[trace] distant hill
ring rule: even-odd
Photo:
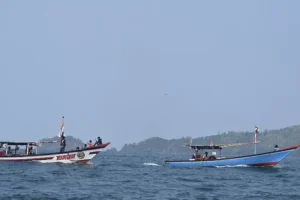
[[[44,138],[39,141],[57,141],[57,143],[45,143],[40,147],[39,148],[39,152],[56,152],[60,150],[60,138],[56,136],[57,137],[48,138]],[[66,136],[66,149],[64,150],[68,151],[66,150],[76,149],[76,147],[80,147],[80,148],[84,146],[84,145],[83,141],[77,138],[75,138],[72,136]]]
[[[189,137],[182,138],[178,139],[173,139],[169,140],[157,137],[153,137],[137,143],[129,144],[125,144],[121,150],[123,153],[145,152],[170,153],[191,153],[192,150],[182,145],[189,142]],[[300,125],[298,125],[276,130],[261,130],[258,136],[259,144],[257,144],[257,153],[266,151],[273,150],[275,144],[279,145],[279,147],[283,147],[293,145],[300,143]],[[228,144],[232,143],[253,142],[254,140],[254,132],[238,132],[230,131],[228,132],[210,136],[194,138],[193,137],[192,144],[209,145],[210,143],[210,138],[214,144]],[[226,148],[222,150],[222,154],[226,155],[231,154],[238,155],[252,153],[255,146],[243,146],[239,147]],[[300,155],[300,149],[297,149],[294,155]]]
[[[118,152],[116,148],[115,147],[111,148],[108,147],[108,148],[103,149],[103,152],[110,153],[112,153],[113,154]]]

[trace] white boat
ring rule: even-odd
[[[6,142],[0,141],[2,149],[0,151],[0,161],[7,161],[5,162],[12,161],[19,162],[30,161],[34,161],[44,163],[58,163],[56,162],[63,163],[88,163],[92,159],[106,147],[110,144],[110,142],[92,147],[62,152],[51,153],[39,154],[37,152],[38,147],[40,146],[42,142]],[[31,154],[28,151],[23,154],[17,154],[18,150],[9,148],[12,146],[18,147],[21,146],[31,146],[35,148],[36,152]]]
[[[19,162],[30,161],[34,161],[44,163],[87,163],[99,153],[106,147],[110,144],[110,142],[102,144],[102,139],[97,146],[96,144],[91,147],[85,147],[81,149],[79,147],[75,150],[51,153],[38,154],[38,147],[45,143],[57,143],[57,141],[25,142],[20,142],[0,141],[0,161],[7,161],[5,162],[12,161]],[[61,132],[58,137],[65,136],[64,131],[64,117],[62,117]],[[17,152],[21,150],[18,146],[27,146],[24,150],[24,155]],[[11,146],[16,146],[13,150]],[[34,151],[35,148],[35,153]]]

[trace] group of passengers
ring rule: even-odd
[[[87,142],[87,147],[86,146],[85,144],[85,148],[92,148],[92,147],[97,146],[102,144],[102,139],[99,137],[97,137],[97,139],[95,143],[94,144],[93,146],[92,140],[89,140],[88,144]]]
[[[208,152],[205,152],[203,156],[201,158],[201,156],[198,151],[198,148],[193,155],[192,158],[192,159],[203,160],[209,160],[216,159],[216,156],[214,155],[208,156]]]
[[[80,149],[84,149],[91,148],[95,146],[102,145],[102,139],[99,137],[97,137],[96,141],[93,145],[92,140],[88,140],[90,141],[86,143],[88,144],[83,144],[85,145]],[[75,149],[78,150],[81,148],[78,147]]]
[[[198,151],[198,148],[193,155],[192,158],[192,159],[201,160],[212,160],[216,159],[216,156],[212,154],[212,155],[208,157],[208,152],[204,152],[206,153],[201,157],[201,156]],[[280,149],[278,145],[275,145],[274,147],[274,151],[279,151]]]
[[[17,151],[20,149],[18,145],[16,145],[14,150],[13,148],[12,150],[11,146],[7,146],[7,154],[8,156],[17,155]],[[26,146],[24,154],[27,155],[31,155],[35,154],[33,152],[33,147],[31,143],[29,146]]]
[[[93,144],[91,139],[88,143],[87,145],[86,143],[82,149],[91,148],[94,146],[101,145],[102,143],[102,139],[99,137],[97,137],[97,139],[94,145]],[[60,147],[60,152],[64,152],[65,151],[66,143],[66,138],[64,134],[65,133],[63,133],[59,135],[60,139],[60,143],[61,149]],[[28,145],[30,146],[26,146],[25,151],[25,155],[33,155],[33,145],[31,144]],[[12,149],[9,145],[7,148],[7,155],[13,155]],[[15,149],[15,153],[16,155],[16,151],[20,149],[19,148],[17,145]],[[79,150],[79,147],[77,147],[76,150]]]

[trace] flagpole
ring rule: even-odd
[[[256,132],[255,134],[255,142],[254,140],[255,144],[254,149],[254,154],[256,154]]]
[[[62,120],[61,129],[61,133],[63,136],[64,132],[64,116],[62,116]]]

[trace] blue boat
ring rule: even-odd
[[[233,166],[246,166],[269,167],[273,167],[281,161],[286,157],[292,152],[300,146],[300,144],[280,149],[276,144],[273,151],[262,153],[256,154],[256,145],[260,141],[256,141],[257,135],[260,132],[256,126],[255,133],[255,141],[251,143],[242,143],[223,145],[212,145],[212,143],[209,145],[192,145],[190,140],[190,145],[185,145],[196,151],[192,159],[180,160],[166,160],[165,163],[166,164],[173,167],[210,167]],[[247,145],[254,145],[254,154],[242,156],[230,157],[222,157],[221,152],[223,148]],[[198,156],[198,150],[208,150],[206,149],[215,150],[219,150],[220,154],[219,157],[216,157],[216,152],[212,152],[212,156],[208,156],[208,153],[202,157]]]

